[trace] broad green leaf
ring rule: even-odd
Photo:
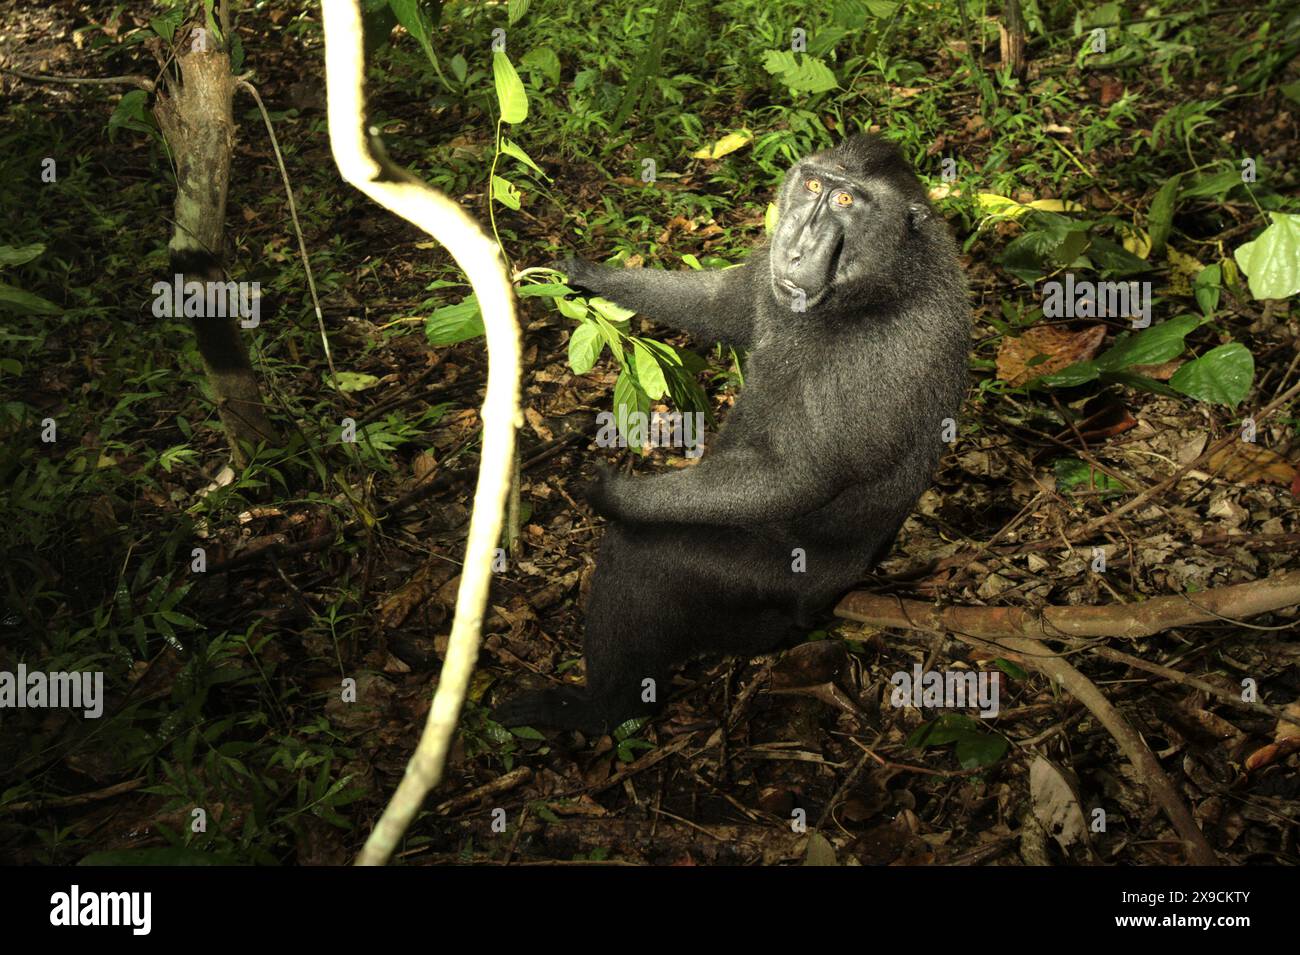
[[[573,293],[573,289],[561,283],[542,283],[519,286],[516,291],[519,298],[536,297],[547,297],[554,298]]]
[[[1147,226],[1151,244],[1151,252],[1156,255],[1163,254],[1171,229],[1177,195],[1181,180],[1181,174],[1176,174],[1164,182],[1152,202],[1148,217]]]
[[[611,322],[593,310],[592,314],[595,322],[603,338],[609,347],[612,354],[621,367],[625,365],[625,356],[623,344],[623,337],[618,323]]]
[[[998,657],[993,660],[994,664],[1001,670],[1013,679],[1022,681],[1029,679],[1029,673],[1013,661]]]
[[[463,55],[457,53],[451,59],[449,64],[453,75],[458,82],[463,84],[466,80],[468,68],[468,64]]]
[[[40,256],[45,251],[45,244],[36,243],[24,246],[16,247],[5,245],[0,245],[0,267],[5,267],[21,265],[33,260]]]
[[[1194,282],[1194,293],[1196,300],[1202,311],[1207,317],[1213,314],[1219,303],[1222,284],[1222,269],[1220,264],[1216,263],[1201,270],[1197,275]]]
[[[1103,373],[1101,380],[1106,383],[1116,383],[1130,388],[1137,391],[1177,398],[1180,394],[1163,382],[1138,374],[1123,371]]]
[[[39,296],[0,281],[0,309],[8,308],[20,312],[38,314],[58,314],[61,310],[60,306]]]
[[[770,235],[775,232],[778,222],[778,208],[775,202],[769,202],[765,212],[764,221],[765,233]]]
[[[366,373],[352,372],[338,372],[338,386],[341,392],[360,392],[375,386],[381,380],[376,376]]]
[[[1220,172],[1200,177],[1191,184],[1182,190],[1180,198],[1207,198],[1222,199],[1234,188],[1242,185],[1240,169],[1230,168]]]
[[[432,31],[435,25],[421,0],[389,0],[389,5],[402,27],[416,39],[430,61],[436,66],[438,62],[432,44]]]
[[[556,298],[555,301],[557,308],[565,317],[578,320],[586,319],[589,311],[586,303],[580,299],[574,299]]]
[[[530,4],[530,0],[509,0],[507,7],[508,11],[508,25],[512,26],[522,18],[528,11]]]
[[[535,47],[522,57],[521,66],[526,70],[539,72],[549,80],[552,85],[558,85],[561,77],[561,63],[555,51],[548,46]]]
[[[927,723],[923,724],[911,733],[905,745],[912,748],[924,748],[952,743],[963,736],[972,732],[979,732],[978,727],[974,720],[960,713],[946,713]]]
[[[588,301],[591,307],[611,322],[617,324],[629,320],[635,313],[634,311],[623,307],[605,298],[599,297],[593,297]]]
[[[502,145],[502,152],[522,162],[546,178],[545,174],[537,164],[529,157],[525,151],[511,140],[503,138]]]
[[[653,339],[637,339],[643,346],[653,352],[658,358],[660,365],[681,366],[683,362],[681,352],[671,346]]]
[[[1099,369],[1094,361],[1088,360],[1073,364],[1057,372],[1041,376],[1029,384],[1058,388],[1074,387],[1095,380],[1099,374]]]
[[[1214,348],[1202,356],[1184,365],[1170,378],[1169,385],[1181,393],[1199,400],[1235,407],[1248,395],[1253,379],[1254,365],[1252,354],[1241,344],[1234,342]]]
[[[387,0],[380,2],[362,2],[362,28],[364,36],[364,52],[368,58],[372,56],[389,41],[393,28],[398,24],[398,20]]]
[[[614,409],[619,433],[625,437],[629,436],[628,416],[636,411],[644,415],[648,415],[652,403],[649,398],[637,383],[633,374],[625,365],[615,384],[614,393]],[[628,445],[640,454],[641,445],[630,440]]]
[[[481,314],[475,295],[471,294],[460,303],[436,309],[426,321],[426,336],[431,345],[449,345],[472,339],[482,335],[485,331]]]
[[[642,342],[634,339],[634,360],[637,379],[643,390],[651,400],[660,400],[668,390],[666,381],[658,360],[650,349]]]
[[[1089,258],[1103,275],[1109,277],[1123,277],[1141,273],[1150,270],[1150,264],[1138,256],[1127,250],[1117,243],[1105,238],[1093,236],[1088,243],[1086,251]]]
[[[1185,348],[1184,337],[1201,324],[1203,319],[1195,316],[1185,315],[1159,323],[1141,331],[1129,334],[1119,340],[1108,350],[1093,360],[1100,371],[1117,371],[1136,365],[1149,365],[1158,364],[1171,360],[1181,354]]]
[[[492,199],[515,211],[520,208],[520,194],[518,190],[513,184],[501,177],[493,175],[491,179],[492,185]]]
[[[1272,223],[1258,238],[1239,247],[1234,254],[1235,262],[1248,277],[1251,294],[1257,299],[1285,299],[1300,292],[1300,214],[1271,212]]]
[[[115,138],[117,130],[123,128],[151,135],[158,136],[158,131],[156,121],[148,107],[148,93],[143,90],[131,90],[122,96],[109,119],[107,126],[111,141]]]
[[[957,741],[956,754],[959,763],[963,769],[973,769],[991,766],[1000,760],[1008,748],[1007,740],[1001,736],[990,733],[981,733],[966,735]]]
[[[508,56],[503,52],[493,52],[494,80],[502,121],[513,124],[519,123],[526,119],[528,111],[527,95],[524,86]]]
[[[574,329],[571,335],[568,348],[568,357],[570,366],[574,373],[580,375],[588,373],[595,364],[604,348],[604,343],[598,327],[593,323],[584,321]]]

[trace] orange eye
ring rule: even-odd
[[[842,207],[850,206],[853,202],[852,196],[846,192],[839,192],[833,197],[836,204]]]
[[[819,179],[809,179],[805,181],[805,188],[816,195],[822,191],[822,185]]]

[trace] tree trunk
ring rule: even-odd
[[[169,74],[165,87],[159,88],[155,113],[176,165],[177,189],[174,210],[175,228],[169,244],[172,275],[182,275],[184,282],[224,282],[223,255],[224,218],[235,130],[232,106],[234,84],[228,53],[219,47],[210,31],[196,31],[177,56],[180,80]],[[237,469],[247,464],[246,446],[260,442],[278,443],[278,434],[269,420],[241,332],[240,318],[224,307],[216,314],[189,315],[213,396]]]
[[[1019,0],[1006,0],[999,25],[1001,62],[1004,69],[1008,69],[1016,77],[1023,78],[1026,70],[1026,44],[1025,25]]]

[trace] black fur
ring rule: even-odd
[[[966,286],[947,227],[929,206],[924,189],[894,146],[876,137],[858,136],[793,166],[780,192],[778,225],[770,246],[755,251],[742,267],[712,272],[611,269],[575,260],[567,265],[570,282],[708,341],[719,340],[750,349],[744,390],[697,466],[672,473],[634,478],[605,474],[590,494],[594,508],[610,521],[599,551],[584,639],[587,685],[523,694],[500,707],[496,717],[506,725],[532,724],[599,732],[656,707],[643,699],[648,684],[662,702],[672,666],[698,653],[752,655],[773,649],[807,629],[888,550],[943,452],[943,421],[957,416],[965,388],[970,316]],[[793,571],[799,550],[806,554],[806,571]]]

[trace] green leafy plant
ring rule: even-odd
[[[958,760],[963,769],[985,768],[998,762],[1006,753],[1009,745],[1004,737],[987,731],[978,721],[962,714],[946,713],[916,729],[908,738],[906,745],[919,749],[955,744],[955,752]]]

